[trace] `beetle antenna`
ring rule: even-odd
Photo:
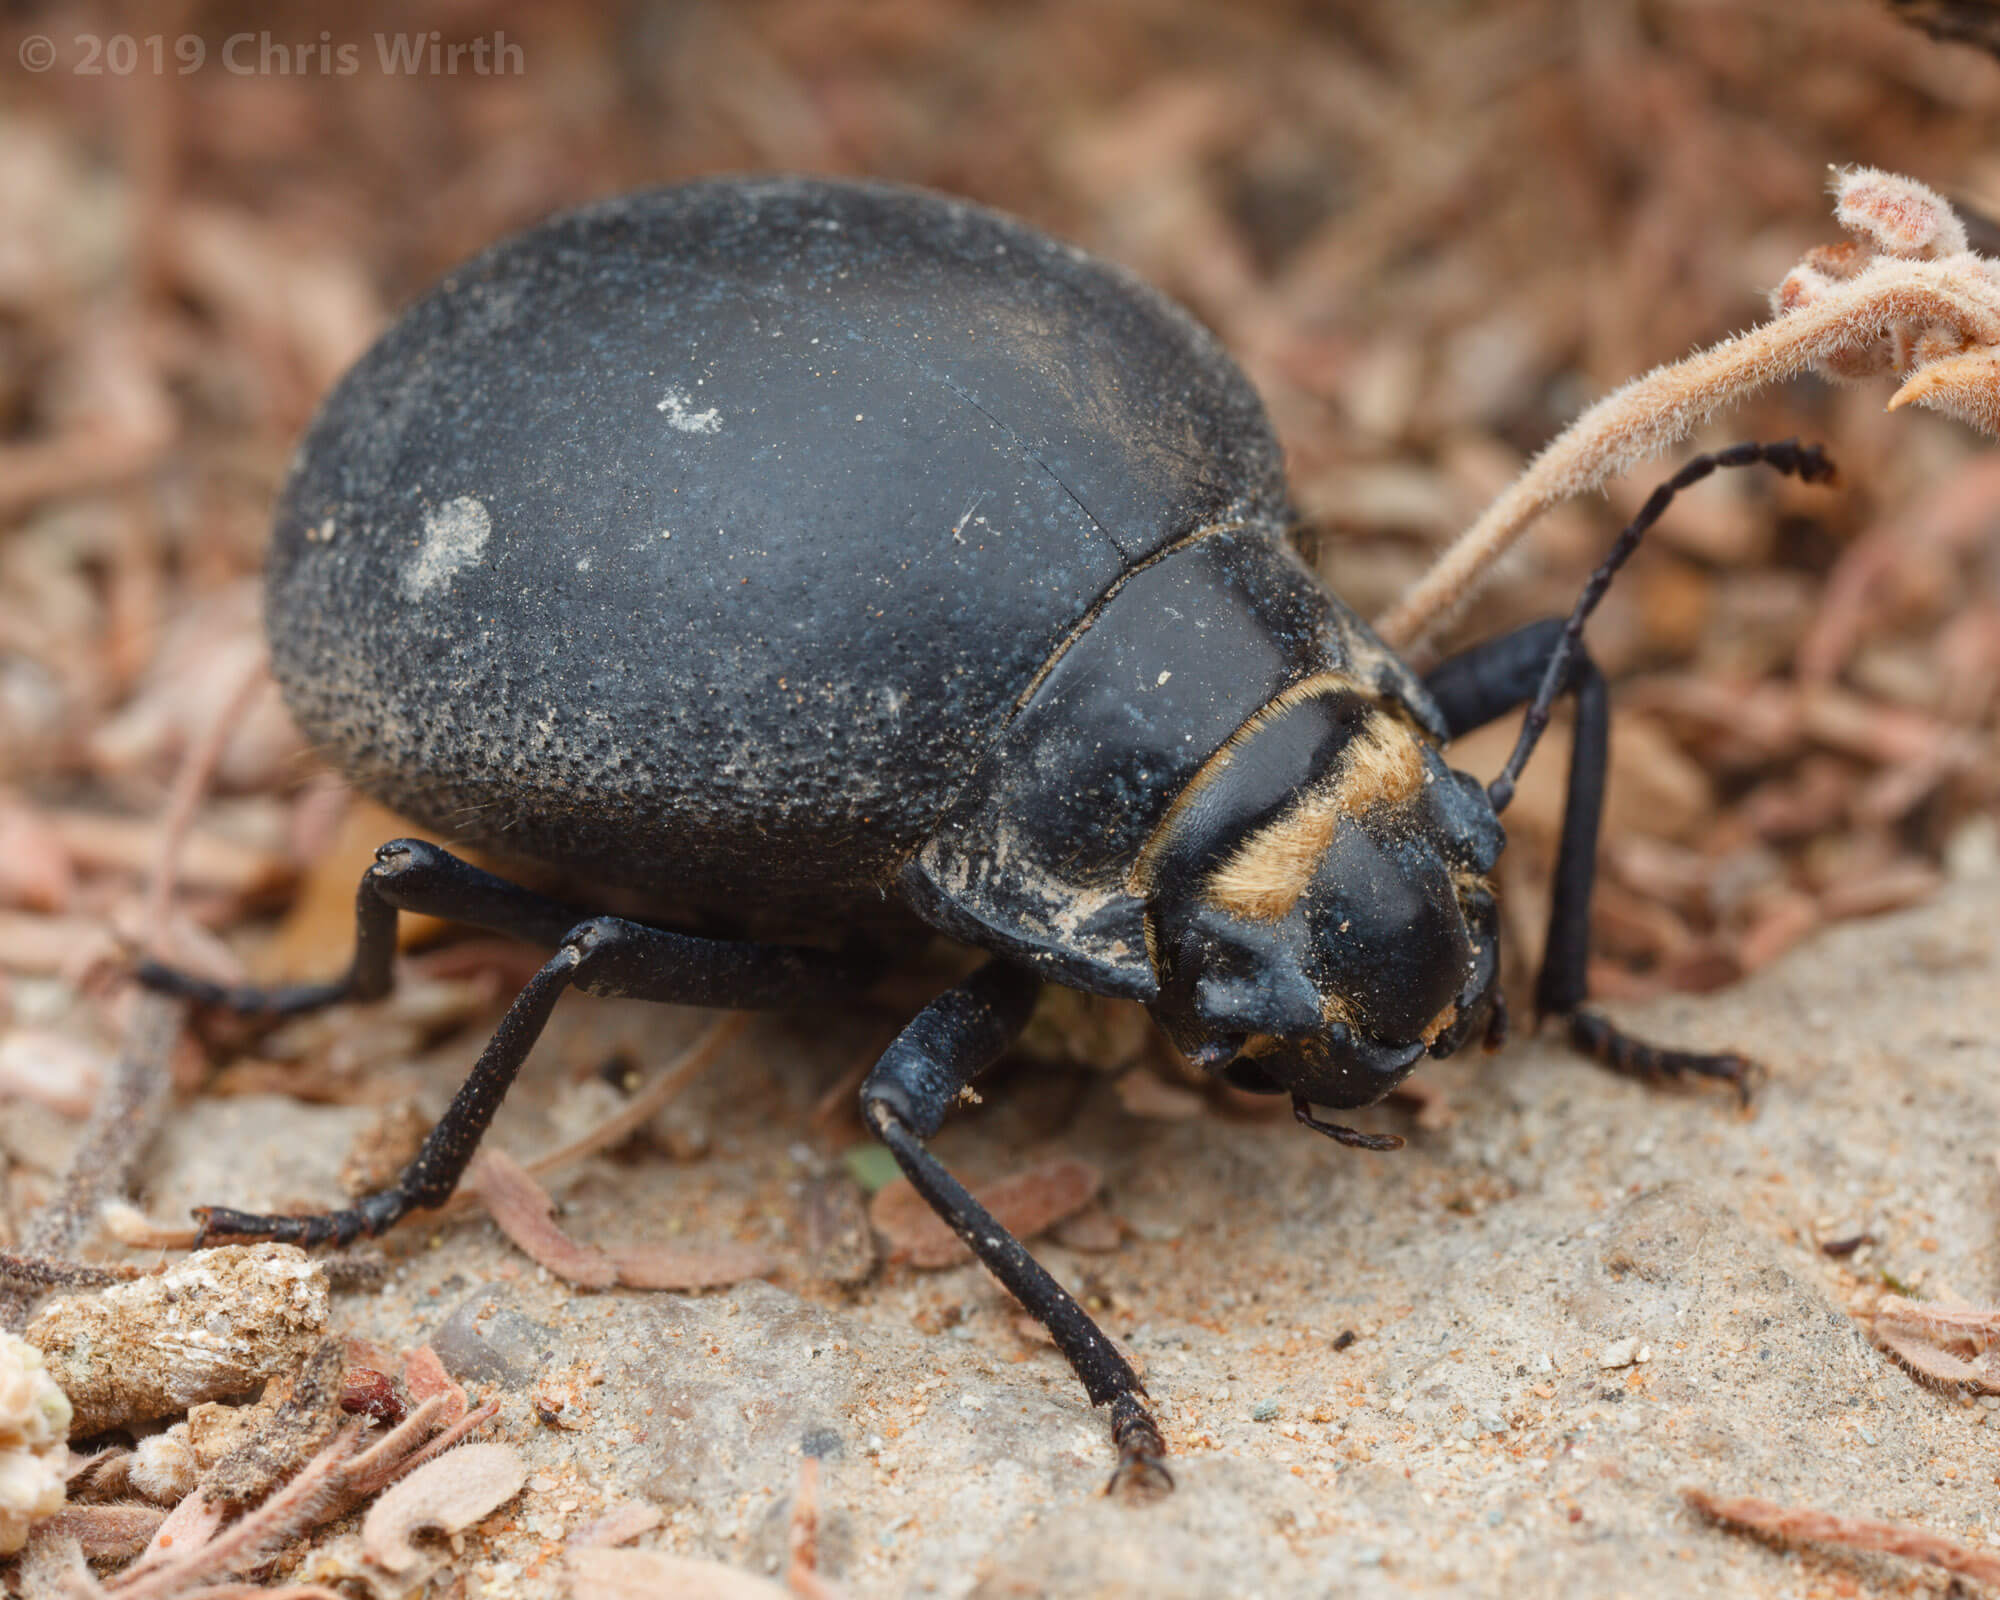
[[[1612,580],[1679,492],[1706,478],[1718,468],[1763,464],[1808,483],[1830,482],[1836,470],[1818,445],[1802,446],[1794,439],[1770,443],[1747,442],[1696,457],[1653,491],[1639,512],[1621,532],[1579,594],[1526,713],[1514,748],[1500,774],[1488,787],[1488,799],[1496,814],[1504,810],[1514,796],[1520,773],[1547,728],[1555,699],[1563,692],[1579,649],[1585,623],[1602,599]]]

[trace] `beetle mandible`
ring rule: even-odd
[[[1420,1062],[1499,1033],[1497,914],[1488,876],[1504,843],[1495,794],[1442,759],[1449,740],[1524,704],[1574,694],[1580,721],[1539,1010],[1572,1019],[1577,1042],[1623,1069],[1742,1078],[1739,1059],[1652,1050],[1579,1013],[1608,714],[1602,677],[1561,621],[1526,628],[1418,675],[1292,553],[1280,450],[1248,380],[1191,317],[1127,274],[987,209],[898,186],[802,179],[723,179],[616,199],[551,220],[476,257],[415,304],[336,387],[301,444],[277,513],[266,600],[274,670],[302,727],[363,790],[449,835],[560,874],[813,939],[894,913],[992,956],[922,1010],[881,1057],[862,1090],[864,1116],[926,1199],[1055,1338],[1096,1405],[1110,1405],[1119,1481],[1165,1483],[1164,1447],[1133,1369],[1081,1307],[924,1148],[958,1095],[1022,1030],[1043,981],[1142,1002],[1189,1060],[1239,1088],[1288,1095],[1305,1124],[1356,1146],[1394,1145],[1319,1119],[1312,1109],[1371,1105]],[[563,990],[734,1008],[831,1003],[868,980],[875,959],[862,947],[715,939],[560,904],[414,839],[384,845],[360,886],[353,965],[337,983],[272,991],[217,990],[154,966],[147,981],[241,1009],[283,1013],[387,992],[398,911],[418,911],[553,945],[420,1154],[391,1189],[313,1218],[202,1212],[204,1235],[346,1242],[446,1198]],[[1812,472],[1798,451],[1737,453]]]

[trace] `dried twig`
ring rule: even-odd
[[[101,1204],[124,1193],[165,1109],[170,1085],[168,1060],[181,1031],[183,1003],[153,995],[137,995],[125,1045],[54,1197],[25,1223],[16,1247],[23,1257],[65,1258],[93,1227]],[[40,1292],[0,1282],[0,1327],[18,1332]]]
[[[818,1485],[820,1464],[818,1458],[806,1456],[800,1464],[788,1531],[789,1562],[785,1576],[785,1586],[799,1600],[842,1600],[843,1592],[818,1571]]]
[[[146,1275],[144,1269],[133,1266],[100,1266],[58,1258],[23,1255],[0,1250],[0,1283],[34,1292],[100,1288]]]

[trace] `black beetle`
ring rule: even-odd
[[[1300,1119],[1353,1145],[1393,1145],[1316,1119],[1309,1108],[1370,1105],[1431,1056],[1498,1033],[1496,909],[1486,878],[1504,842],[1494,798],[1439,755],[1448,740],[1517,706],[1574,692],[1580,724],[1540,1009],[1573,1018],[1577,1041],[1624,1069],[1741,1076],[1739,1060],[1651,1050],[1578,1013],[1605,748],[1605,685],[1561,621],[1527,628],[1418,676],[1292,554],[1280,451],[1248,380],[1191,318],[1127,274],[983,208],[901,187],[801,179],[725,180],[615,199],[548,222],[470,261],[414,306],[335,388],[300,448],[278,511],[267,589],[273,667],[302,726],[364,790],[451,835],[587,883],[807,937],[848,934],[892,910],[994,957],[921,1011],[865,1083],[863,1112],[916,1187],[1054,1336],[1096,1404],[1110,1404],[1122,1476],[1161,1482],[1163,1447],[1133,1370],[1073,1299],[923,1149],[950,1106],[1025,1026],[1041,980],[1142,1002],[1190,1059],[1241,1088],[1290,1095]],[[714,939],[572,908],[409,839],[384,846],[360,887],[354,964],[339,983],[277,991],[221,991],[153,966],[146,981],[240,1009],[283,1012],[386,992],[398,910],[422,911],[557,946],[509,1011],[451,1109],[394,1189],[310,1219],[204,1211],[204,1234],[343,1242],[445,1199],[562,990],[744,1008],[829,1002],[869,980],[866,949]],[[1740,451],[1806,472],[1798,451]]]

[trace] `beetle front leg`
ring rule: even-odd
[[[302,1216],[252,1214],[223,1208],[198,1208],[202,1244],[215,1237],[257,1236],[308,1246],[380,1234],[413,1210],[437,1207],[452,1195],[560,995],[571,986],[596,995],[741,1009],[767,1009],[836,1001],[867,981],[868,972],[852,961],[815,949],[710,940],[606,916],[580,921],[561,937],[557,951],[519,993],[445,1113],[393,1185],[339,1211]],[[501,879],[479,874],[501,889],[527,895]],[[475,871],[431,846],[422,846],[467,872]]]
[[[1659,1048],[1630,1036],[1602,1017],[1586,1011],[1590,915],[1609,755],[1609,694],[1603,675],[1578,641],[1565,639],[1565,619],[1551,619],[1527,626],[1446,660],[1426,680],[1455,738],[1537,698],[1549,662],[1559,647],[1568,650],[1565,674],[1559,688],[1575,699],[1576,722],[1543,961],[1536,985],[1537,1015],[1563,1017],[1571,1047],[1616,1072],[1657,1080],[1701,1076],[1729,1082],[1747,1104],[1754,1068],[1748,1059],[1734,1052],[1708,1053]],[[1509,796],[1495,795],[1496,811]]]
[[[892,1153],[909,1182],[1024,1308],[1046,1327],[1096,1405],[1109,1405],[1118,1465],[1107,1488],[1159,1493],[1172,1487],[1163,1439],[1142,1398],[1144,1389],[1135,1370],[1072,1295],[925,1148],[923,1140],[936,1133],[960,1092],[1005,1051],[1027,1024],[1040,982],[1021,968],[996,959],[931,1002],[890,1045],[861,1088],[863,1117]]]

